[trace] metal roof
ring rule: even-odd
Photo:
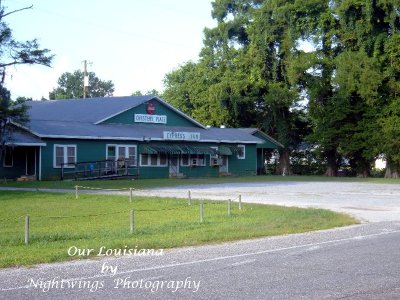
[[[227,128],[224,129],[216,128],[180,127],[160,125],[156,126],[143,125],[105,124],[100,124],[96,125],[91,123],[79,122],[56,121],[36,120],[30,120],[29,130],[34,134],[44,138],[66,138],[89,139],[114,140],[160,141],[164,141],[164,131],[187,132],[196,132],[200,133],[200,142],[214,142],[237,143],[260,143],[263,141],[251,134],[246,130]]]
[[[42,138],[94,139],[109,140],[152,141],[167,141],[164,137],[164,131],[185,132],[193,132],[200,133],[200,140],[196,142],[231,143],[262,143],[264,140],[253,135],[259,129],[251,128],[207,128],[175,108],[161,99],[151,95],[146,96],[114,97],[47,101],[33,101],[27,102],[30,121],[26,127],[21,127],[26,129],[35,135]],[[102,122],[118,114],[135,107],[152,99],[154,99],[176,112],[193,123],[193,127],[176,127],[158,124],[157,125],[131,124],[107,124]]]
[[[12,133],[12,138],[5,144],[12,146],[46,146],[46,143],[44,142],[40,139],[26,132],[24,132],[20,130],[14,130]]]
[[[28,112],[31,120],[63,121],[86,122],[93,123],[137,106],[145,102],[154,98],[154,96],[134,96],[130,97],[113,97],[97,98],[75,99],[40,101],[32,101],[26,102],[26,105],[30,107]]]

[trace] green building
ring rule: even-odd
[[[13,123],[15,130],[6,150],[0,169],[0,178],[9,178],[14,179],[27,174],[39,180],[82,179],[115,177],[120,176],[135,176],[139,178],[197,177],[256,174],[262,168],[266,149],[274,149],[281,146],[278,142],[259,130],[252,128],[218,128],[205,126],[194,120],[158,97],[150,96],[137,96],[133,97],[119,97],[27,102],[30,123],[23,125]]]

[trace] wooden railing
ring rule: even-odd
[[[91,161],[72,163],[74,164],[61,164],[61,180],[65,180],[72,179],[77,180],[94,179],[111,178],[128,176],[139,177],[139,170],[137,166],[133,164],[132,160],[125,159],[123,160],[116,160],[118,161],[111,160]]]

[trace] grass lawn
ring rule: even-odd
[[[0,268],[46,262],[52,262],[80,258],[68,255],[68,249],[74,246],[81,249],[95,249],[95,255],[101,247],[113,249],[135,248],[140,249],[161,249],[226,241],[303,232],[355,224],[357,221],[348,216],[320,209],[283,208],[278,206],[250,204],[243,204],[243,209],[239,211],[237,203],[232,204],[232,216],[227,216],[227,203],[204,201],[204,223],[200,223],[199,214],[199,203],[195,201],[189,206],[186,200],[158,198],[135,197],[131,204],[128,196],[82,195],[77,200],[72,192],[67,194],[15,191],[0,191]],[[29,245],[24,245],[24,220],[26,215],[30,215],[31,237]],[[130,208],[135,209],[135,233],[130,233]]]
[[[75,181],[43,181],[21,182],[0,180],[0,187],[15,187],[38,188],[74,189],[75,185],[106,188],[131,188],[144,189],[158,187],[162,187],[184,185],[213,184],[232,182],[285,182],[289,181],[316,182],[355,182],[378,183],[387,183],[400,184],[400,179],[368,178],[342,177],[308,176],[275,176],[270,175],[266,176],[225,177],[205,178],[173,179],[166,178],[164,179],[145,179],[133,180],[129,179],[113,180],[97,180]]]

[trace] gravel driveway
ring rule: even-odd
[[[400,220],[400,185],[396,184],[349,183],[339,182],[271,182],[267,183],[235,183],[223,184],[182,186],[176,187],[153,189],[144,193],[137,193],[145,195],[166,196],[187,198],[189,189],[193,198],[202,199],[223,200],[234,199],[241,193],[243,202],[276,204],[288,206],[309,207],[323,208],[350,214],[362,221],[370,222],[389,221],[396,221]]]

